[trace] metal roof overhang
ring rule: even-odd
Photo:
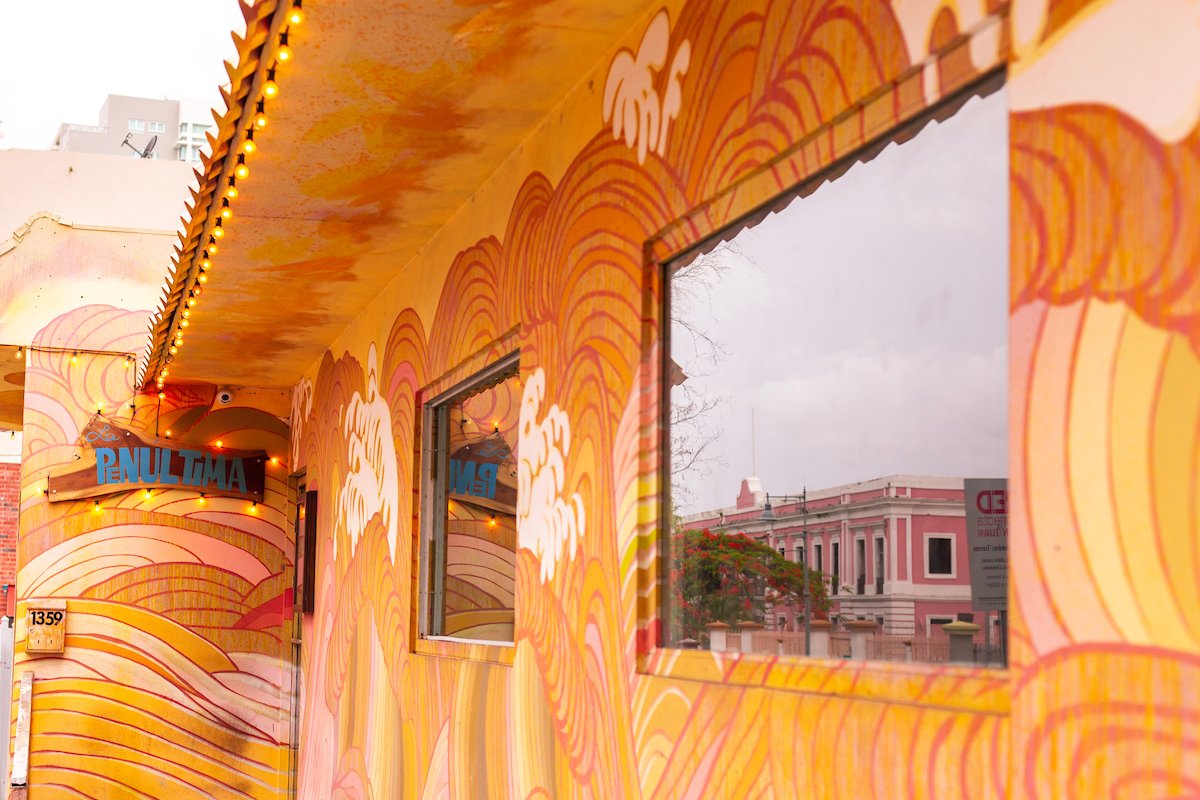
[[[514,2],[309,0],[300,25],[290,24],[291,0],[242,5],[248,23],[245,38],[235,36],[239,65],[225,64],[230,77],[226,113],[214,113],[218,129],[183,223],[177,255],[166,283],[142,379],[147,388],[168,368],[167,382],[202,381],[236,385],[289,386],[297,380],[373,298],[470,197],[566,95],[651,8],[644,0],[518,0]],[[229,204],[234,216],[221,224],[225,237],[212,239],[227,188],[273,66],[278,95],[264,101],[268,124],[254,133],[255,152],[244,156],[251,175],[236,181],[238,196]],[[185,330],[183,313],[196,287],[205,248],[214,240],[219,247]],[[294,54],[287,62],[277,63],[281,33]],[[184,341],[174,356],[168,351],[180,331]]]

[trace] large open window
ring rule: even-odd
[[[1007,460],[1008,177],[1007,103],[999,76],[938,108],[773,204],[770,213],[760,213],[666,264],[665,273],[666,512],[664,645],[725,651],[995,665],[1003,662],[1004,597],[995,591],[998,570],[1007,570],[1005,538],[996,538],[996,513],[981,522],[980,511],[1003,509]],[[979,525],[988,526],[987,561],[970,557]],[[787,555],[812,548],[812,569]]]

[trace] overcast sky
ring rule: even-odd
[[[735,254],[717,254],[722,268],[716,292],[698,292],[674,313],[717,339],[725,351],[714,364],[705,362],[691,336],[675,334],[672,355],[687,374],[690,389],[717,402],[704,428],[717,436],[708,449],[709,463],[682,476],[684,513],[732,505],[742,479],[756,472],[769,493],[793,493],[897,473],[975,477],[1007,476],[1006,366],[1008,231],[1007,112],[1004,91],[971,102],[947,122],[927,126],[915,140],[895,146],[737,237]],[[756,422],[756,463],[752,463],[751,409]]]
[[[61,122],[96,125],[100,107],[109,93],[144,97],[199,100],[211,108],[219,102],[218,86],[228,81],[221,62],[236,59],[230,31],[244,32],[244,22],[235,0],[145,0],[131,3],[120,0],[39,0],[0,0],[0,148],[48,149]]]

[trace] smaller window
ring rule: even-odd
[[[421,635],[506,645],[513,643],[515,616],[517,457],[518,416],[521,396],[516,353],[424,405],[423,447],[424,491],[422,519]]]
[[[938,576],[945,577],[954,577],[954,537],[950,535],[928,534],[926,538],[926,577],[933,577]]]
[[[145,131],[145,121],[140,119],[128,119],[128,130],[138,132]]]
[[[202,135],[208,130],[210,126],[204,124],[192,123],[192,130],[195,135]]]
[[[782,546],[778,548],[780,556],[786,559],[786,548]]]
[[[813,568],[818,571],[824,570],[822,556],[822,544],[818,542],[813,545]]]
[[[165,123],[160,121],[151,121],[148,125],[148,131],[155,133],[164,133],[166,129]]]

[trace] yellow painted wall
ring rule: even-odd
[[[305,708],[301,739],[301,797],[1147,797],[1200,792],[1200,657],[1196,497],[1200,322],[1195,305],[1199,70],[1183,30],[1195,34],[1200,2],[860,0],[722,3],[697,1],[653,13],[620,44],[626,54],[600,66],[337,342],[295,390],[293,455],[332,502],[321,507],[317,609],[304,631]],[[655,651],[656,328],[654,275],[643,256],[676,253],[1004,61],[1011,61],[1011,477],[1013,485],[1013,666],[1007,672],[794,662]],[[538,423],[561,411],[570,424],[565,474],[552,495],[577,512],[571,525],[518,521],[516,652],[413,644],[418,392],[444,375],[465,376],[481,362],[479,353],[516,326],[524,387]],[[604,86],[622,68],[648,91],[621,97],[635,113],[651,107],[666,130],[604,118]],[[535,478],[548,455],[521,442],[518,459]],[[633,66],[644,36],[659,51],[662,69]]]
[[[182,489],[124,492],[93,500],[50,503],[43,491],[49,469],[72,464],[80,450],[79,433],[100,407],[108,418],[150,434],[171,432],[177,440],[208,445],[220,438],[226,447],[266,450],[286,459],[288,428],[278,417],[247,407],[214,408],[215,386],[174,386],[165,398],[133,392],[134,371],[121,355],[144,346],[146,312],[91,304],[57,316],[32,339],[26,369],[15,675],[34,672],[29,767],[30,797],[266,798],[279,796],[286,782],[293,543],[284,520],[286,465],[268,466],[266,501],[254,508],[245,500],[200,497]],[[61,655],[25,652],[25,608],[46,598],[65,599],[67,606],[65,649]]]

